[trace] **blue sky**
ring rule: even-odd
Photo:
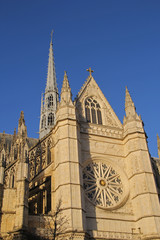
[[[74,98],[88,76],[87,68],[91,67],[94,71],[93,75],[98,84],[117,115],[122,123],[124,115],[125,85],[129,90],[136,107],[137,113],[140,114],[145,125],[145,130],[148,136],[149,148],[152,155],[157,157],[157,149],[156,134],[160,134],[160,18],[160,0],[125,0],[79,0],[0,0],[0,79],[1,83],[0,94],[0,132],[13,133],[15,126],[17,129],[20,112],[23,109],[29,137],[38,137],[41,93],[44,92],[47,73],[48,56],[51,30],[54,29],[54,50],[56,70],[58,86],[60,93],[65,69],[67,72]]]

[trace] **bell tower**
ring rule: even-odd
[[[39,137],[40,139],[44,137],[51,129],[55,124],[56,120],[56,113],[58,98],[58,92],[56,80],[56,76],[54,60],[53,49],[53,41],[52,43],[53,30],[51,34],[51,39],[49,53],[48,67],[47,80],[45,91],[44,95],[42,92],[41,103],[41,113],[40,118],[39,133]]]

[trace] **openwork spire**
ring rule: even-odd
[[[55,66],[54,62],[53,47],[52,36],[53,38],[53,32],[52,30],[51,37],[49,52],[48,67],[47,79],[46,90],[46,91],[50,91],[57,90],[56,77]]]
[[[53,49],[52,36],[53,38],[53,30],[51,34],[51,38],[49,52],[48,68],[47,81],[44,96],[42,93],[41,100],[41,111],[39,133],[39,138],[41,138],[48,134],[50,130],[54,127],[56,120],[56,114],[58,98],[58,92],[56,80],[55,66],[54,62]]]

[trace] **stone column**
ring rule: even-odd
[[[15,228],[15,230],[24,229],[24,230],[27,229],[28,225],[28,193],[29,189],[28,172],[28,163],[19,162],[18,164],[17,177],[16,185],[17,191],[17,195],[16,200],[17,198],[16,209]]]

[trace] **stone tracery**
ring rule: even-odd
[[[108,208],[115,207],[122,200],[124,191],[124,188],[120,174],[109,164],[104,162],[100,162],[94,161],[93,162],[89,162],[87,166],[84,168],[83,175],[83,184],[86,195],[89,200],[95,205],[101,207]]]
[[[85,108],[86,118],[87,122],[90,122],[96,124],[102,124],[102,117],[99,103],[94,99],[91,96],[89,99],[88,97],[85,101]]]

